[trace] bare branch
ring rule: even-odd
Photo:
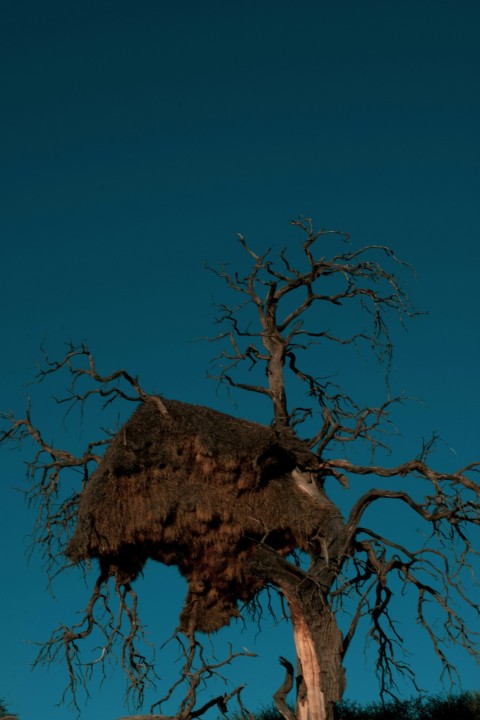
[[[101,458],[96,450],[110,444],[111,438],[90,442],[81,456],[77,456],[68,451],[56,448],[45,441],[40,431],[33,423],[31,416],[30,402],[28,402],[25,417],[17,420],[12,413],[0,413],[0,418],[7,423],[7,429],[0,431],[0,444],[9,442],[20,447],[26,440],[31,438],[37,446],[33,459],[27,463],[27,476],[31,484],[26,493],[29,503],[39,506],[34,533],[33,544],[42,549],[49,577],[64,566],[62,554],[76,516],[79,493],[86,484],[92,471],[98,464]],[[66,498],[60,499],[59,493],[61,480],[67,471],[76,473],[79,478],[79,487]]]
[[[118,613],[114,613],[110,606],[110,597],[108,589],[108,574],[102,573],[97,579],[93,592],[80,622],[70,628],[62,625],[54,631],[48,641],[40,644],[40,650],[33,666],[46,665],[62,660],[65,664],[68,672],[68,682],[60,701],[65,702],[68,694],[71,698],[71,705],[75,711],[79,712],[78,695],[80,688],[88,695],[88,685],[96,666],[100,669],[103,678],[106,678],[106,662],[111,661],[115,664],[119,661],[128,681],[128,694],[136,705],[141,705],[147,688],[153,687],[157,677],[154,668],[154,657],[153,646],[146,641],[144,629],[140,621],[137,609],[137,598],[129,582],[115,584],[115,593],[118,603]],[[79,642],[95,634],[99,636],[101,644],[97,650],[99,654],[98,658],[86,663],[82,662]],[[149,648],[150,654],[149,658],[138,650],[138,643],[146,644]],[[119,645],[120,657],[116,654]]]
[[[285,668],[286,672],[285,680],[280,688],[276,692],[273,697],[274,702],[279,712],[285,720],[295,720],[295,715],[286,702],[286,697],[293,687],[293,683],[294,669],[291,663],[286,659],[280,656],[279,660],[280,664]]]
[[[355,251],[335,255],[331,258],[315,257],[314,250],[325,236],[336,236],[348,242],[349,236],[338,231],[314,230],[310,220],[304,218],[290,223],[308,235],[302,246],[306,268],[296,267],[283,249],[279,255],[284,269],[278,270],[269,258],[269,252],[256,254],[247,243],[244,237],[240,236],[241,245],[253,261],[252,269],[246,277],[233,276],[223,268],[215,272],[231,290],[247,296],[247,301],[235,308],[222,307],[223,313],[217,322],[230,325],[229,333],[220,333],[215,340],[228,338],[234,353],[222,352],[216,361],[229,361],[214,378],[232,387],[267,395],[272,402],[275,426],[282,430],[298,421],[296,410],[288,412],[286,392],[287,370],[307,386],[309,397],[320,406],[324,421],[323,434],[315,438],[316,444],[324,441],[319,449],[320,454],[330,443],[361,437],[372,443],[372,438],[357,407],[356,416],[340,407],[345,401],[353,403],[343,392],[341,404],[338,397],[329,395],[327,386],[309,373],[299,363],[298,353],[308,350],[312,342],[336,342],[343,346],[367,341],[381,361],[385,361],[388,373],[392,352],[392,344],[386,320],[386,312],[396,313],[401,320],[419,314],[411,305],[394,274],[385,270],[377,261],[366,258],[370,253],[381,253],[395,264],[409,268],[386,246],[370,245]],[[346,301],[357,301],[360,310],[366,311],[371,320],[371,331],[359,330],[344,338],[325,328],[305,328],[303,319],[309,309],[324,303],[338,307]],[[240,370],[244,363],[250,363],[250,370],[264,364],[267,384],[252,383],[232,377],[232,371]],[[251,331],[251,309],[258,319],[259,329]],[[355,428],[351,431],[345,423],[350,419],[355,419]],[[248,319],[247,329],[240,322],[241,315]],[[263,352],[252,339],[260,339],[264,348]],[[375,440],[374,447],[383,446]],[[379,422],[369,430],[378,428]],[[332,281],[336,289],[332,292]]]
[[[117,370],[107,375],[101,375],[97,370],[95,360],[93,355],[85,343],[77,347],[69,342],[67,352],[60,361],[51,361],[43,347],[44,367],[39,367],[35,382],[42,382],[49,376],[63,369],[67,370],[71,378],[68,388],[69,396],[56,400],[60,404],[68,403],[71,407],[77,403],[83,404],[91,395],[98,395],[105,399],[104,408],[118,398],[134,402],[150,400],[154,397],[159,410],[162,414],[168,414],[165,407],[158,396],[153,396],[145,392],[139,383],[138,377],[132,375],[123,369]],[[86,378],[92,380],[97,386],[84,392],[77,392],[77,383]],[[128,394],[118,385],[122,379],[136,392],[134,396]],[[86,359],[87,367],[78,366],[74,363],[79,359]]]
[[[223,714],[226,710],[227,704],[233,697],[239,698],[243,685],[236,688],[232,691],[213,698],[199,708],[195,708],[197,700],[197,692],[200,687],[205,685],[207,680],[215,676],[227,682],[220,671],[238,657],[256,657],[255,654],[245,649],[239,652],[234,652],[230,644],[228,656],[221,660],[208,661],[205,656],[205,650],[195,633],[185,636],[185,640],[177,630],[172,639],[177,640],[184,662],[183,667],[178,678],[163,697],[154,703],[150,709],[151,714],[157,708],[161,708],[164,703],[171,699],[173,695],[181,686],[186,685],[186,692],[180,703],[176,717],[182,720],[188,720],[199,717],[216,704]]]

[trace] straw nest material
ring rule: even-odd
[[[168,413],[162,414],[153,398],[139,407],[114,438],[99,466],[81,495],[76,528],[67,549],[67,556],[75,562],[98,557],[103,572],[115,576],[119,583],[134,580],[149,558],[168,565],[175,564],[188,581],[188,594],[181,617],[181,629],[211,632],[227,624],[238,612],[237,601],[248,601],[265,582],[249,574],[248,562],[260,540],[284,556],[297,547],[309,551],[315,538],[332,515],[332,506],[323,494],[320,483],[313,479],[314,496],[302,490],[293,478],[312,456],[292,434],[282,438],[270,427],[232,417],[207,408],[170,400],[161,400]]]

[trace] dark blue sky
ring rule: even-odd
[[[446,440],[437,461],[459,465],[478,457],[479,350],[478,307],[480,138],[479,5],[474,1],[376,2],[174,2],[42,2],[6,0],[0,6],[0,184],[2,371],[0,379],[1,406],[22,413],[26,392],[34,394],[34,417],[52,439],[62,436],[61,417],[51,414],[47,396],[22,386],[31,376],[43,338],[55,354],[65,341],[87,339],[104,371],[122,366],[139,373],[146,389],[268,422],[268,408],[240,396],[238,410],[204,377],[212,347],[190,341],[214,332],[212,298],[223,299],[221,286],[203,269],[205,262],[243,263],[234,233],[243,232],[255,248],[289,245],[297,240],[287,221],[303,212],[321,225],[352,232],[354,245],[387,244],[417,267],[418,275],[409,288],[417,305],[431,313],[395,336],[398,347],[394,385],[427,403],[404,411],[405,440],[398,450],[413,453],[422,437],[437,429]],[[44,639],[60,619],[68,623],[86,603],[87,591],[74,576],[59,583],[57,601],[48,596],[38,557],[26,563],[25,550],[34,517],[13,488],[23,486],[23,454],[2,452],[2,545],[5,549],[0,692],[23,717],[65,720],[72,715],[66,708],[55,709],[62,670],[29,672],[35,649],[27,641]],[[148,570],[145,600],[156,639],[163,632],[158,616],[174,621],[178,601],[150,589],[172,577],[159,567]],[[349,663],[348,696],[362,700],[376,697],[375,673],[358,648]],[[84,716],[91,720],[122,715],[120,684],[116,680],[96,690]],[[278,668],[265,662],[253,670],[252,701],[260,705],[278,683]],[[422,682],[432,691],[440,690],[434,664],[413,635]],[[268,637],[273,657],[286,653],[287,629]],[[467,687],[477,687],[473,667],[467,663],[459,665]],[[80,431],[71,423],[72,443],[90,440],[88,425]],[[349,383],[361,385],[361,370],[353,366]],[[255,641],[237,635],[235,640],[246,645]]]

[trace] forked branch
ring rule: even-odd
[[[315,230],[310,220],[301,219],[290,223],[307,235],[301,246],[300,258],[295,262],[288,258],[285,249],[280,253],[281,267],[277,268],[269,258],[270,250],[260,255],[254,252],[243,236],[239,236],[240,243],[253,262],[250,272],[244,276],[229,273],[225,266],[213,271],[226,283],[229,289],[244,296],[244,302],[232,308],[222,303],[217,323],[228,328],[213,339],[229,343],[216,359],[219,372],[215,379],[229,386],[266,395],[272,402],[275,428],[282,431],[299,423],[299,417],[305,419],[307,412],[289,411],[287,404],[287,380],[289,374],[307,386],[307,393],[313,403],[312,411],[321,413],[323,426],[312,442],[320,454],[329,444],[362,438],[376,445],[381,443],[373,434],[386,414],[386,407],[377,411],[359,408],[350,398],[323,380],[313,375],[304,367],[303,354],[313,343],[330,342],[346,345],[367,341],[380,360],[386,362],[388,375],[392,352],[392,346],[386,314],[393,311],[402,320],[418,314],[401,288],[398,279],[369,255],[380,253],[396,265],[412,268],[403,262],[386,246],[370,245],[355,251],[338,254],[329,258],[316,252],[327,237],[333,235],[348,243],[349,235],[337,231]],[[362,329],[343,337],[321,326],[333,317],[325,308],[340,306],[347,302],[355,302],[370,320],[370,329]],[[238,377],[244,366],[258,378],[260,382],[249,382]],[[317,312],[310,328],[304,322],[312,308]],[[263,366],[266,376],[266,383],[258,371]],[[378,419],[371,424],[372,416]]]

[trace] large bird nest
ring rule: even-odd
[[[293,478],[314,458],[293,434],[281,436],[270,427],[232,417],[207,408],[170,400],[162,400],[166,413],[160,412],[154,398],[140,406],[115,436],[99,466],[81,495],[76,529],[66,551],[73,562],[98,557],[103,572],[115,576],[119,583],[132,581],[150,558],[168,565],[175,564],[188,581],[189,590],[181,618],[181,629],[211,632],[225,625],[238,613],[237,601],[248,601],[265,582],[249,573],[249,562],[259,542],[264,542],[284,556],[296,548],[309,551],[322,529],[332,516],[332,505],[326,498],[317,479],[311,478],[313,492],[305,492]]]

